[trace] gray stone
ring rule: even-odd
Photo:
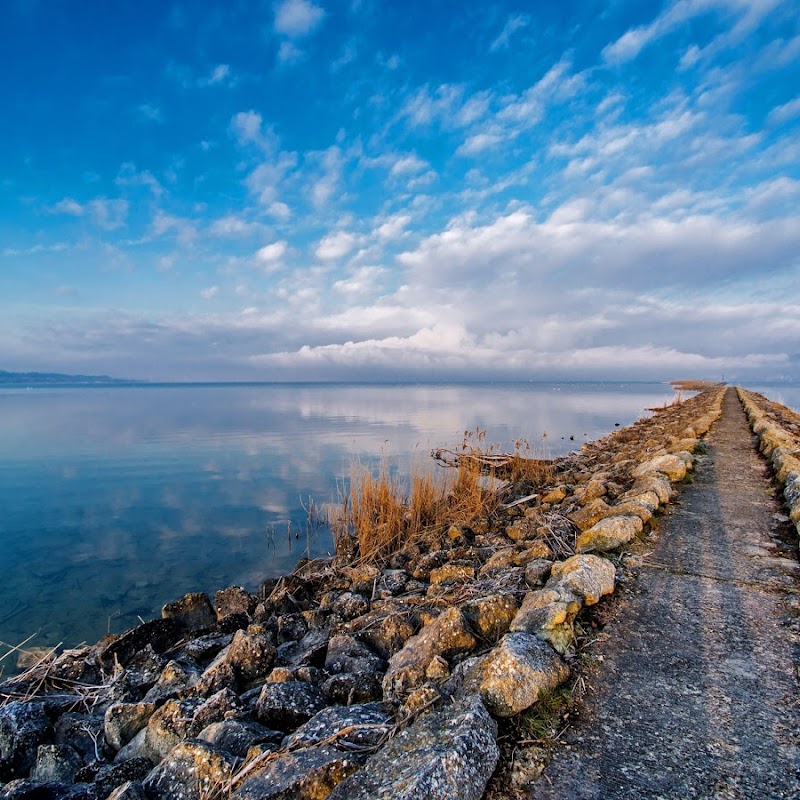
[[[336,674],[331,676],[323,682],[321,688],[325,696],[330,703],[341,705],[361,704],[383,699],[382,674],[375,672],[354,672]]]
[[[634,478],[644,477],[653,473],[659,473],[664,475],[672,482],[676,482],[680,481],[685,477],[687,470],[687,465],[684,459],[677,455],[669,454],[665,454],[651,459],[642,463],[637,467],[631,473]]]
[[[138,781],[128,781],[112,791],[106,800],[147,800],[143,787]]]
[[[329,800],[433,800],[480,800],[499,757],[496,726],[479,699],[473,696],[465,698],[441,710],[430,713],[396,736],[359,771],[338,785],[329,796]]]
[[[66,712],[59,717],[54,726],[56,744],[69,745],[88,763],[96,759],[112,757],[115,752],[105,743],[103,715],[97,714],[82,714],[74,712]]]
[[[388,669],[383,681],[384,697],[388,699],[399,699],[424,682],[426,669],[434,656],[441,656],[447,659],[459,653],[467,652],[475,647],[477,642],[461,612],[456,608],[448,608],[422,629],[420,633],[408,640],[403,648],[391,658]]]
[[[251,746],[266,744],[277,750],[283,738],[283,734],[269,729],[253,721],[237,719],[226,719],[211,724],[202,730],[198,738],[207,742],[217,749],[224,751],[238,758],[244,758]]]
[[[251,618],[258,601],[257,597],[244,589],[243,587],[233,586],[215,592],[213,605],[218,620],[222,620],[232,614],[244,614]]]
[[[279,646],[277,652],[276,663],[285,666],[297,667],[302,665],[321,666],[324,662],[330,632],[326,630],[313,630],[304,635],[300,640],[287,642]]]
[[[507,631],[518,610],[518,604],[512,595],[503,595],[495,594],[469,601],[460,607],[461,612],[479,636],[486,641],[494,642]]]
[[[479,694],[489,711],[496,716],[509,717],[524,711],[537,701],[542,690],[552,689],[561,684],[569,676],[569,669],[550,646],[532,634],[523,632],[514,632],[506,635],[492,651],[474,661],[467,670],[460,690],[462,694]]]
[[[276,758],[271,758],[264,768],[245,778],[241,785],[231,796],[231,800],[314,800],[328,797],[334,787],[358,769],[365,759],[362,754],[348,753],[330,746],[320,746],[282,754]]]
[[[116,789],[129,782],[143,780],[152,769],[153,765],[149,759],[143,758],[132,758],[117,764],[104,766],[97,772],[94,782],[98,798],[106,798]]]
[[[259,634],[251,634],[240,629],[235,634],[225,656],[225,662],[231,666],[242,690],[248,689],[263,682],[271,669],[276,657],[276,649],[265,635]]]
[[[98,653],[98,660],[104,667],[113,668],[117,663],[126,667],[129,661],[149,645],[155,652],[160,653],[172,646],[183,636],[183,631],[174,619],[160,619],[146,622],[124,633]]]
[[[546,579],[554,562],[548,559],[536,559],[528,564],[525,569],[525,581],[527,585],[532,587],[542,584]]]
[[[374,653],[367,645],[346,634],[339,634],[332,637],[329,641],[324,666],[325,671],[332,675],[357,672],[376,673],[382,673],[386,670],[387,662]]]
[[[38,747],[36,762],[31,772],[30,779],[42,782],[60,782],[69,784],[73,782],[77,771],[83,766],[83,761],[77,752],[68,745],[45,744]]]
[[[52,738],[53,730],[42,703],[32,702],[13,701],[0,708],[0,760],[8,763],[16,775],[21,777],[27,774],[35,762],[38,747]]]
[[[369,601],[361,594],[350,592],[343,592],[334,602],[332,608],[332,613],[337,620],[344,621],[348,621],[363,615],[369,611],[370,607]]]
[[[197,666],[192,663],[173,660],[167,663],[155,684],[148,690],[143,699],[144,703],[160,703],[167,699],[177,697],[198,682],[200,675],[200,671]]]
[[[183,631],[198,632],[212,628],[218,619],[208,597],[205,593],[196,592],[187,594],[175,602],[165,605],[162,609],[162,618],[173,620]]]
[[[121,750],[143,728],[147,725],[147,721],[152,717],[156,709],[156,703],[115,703],[106,709],[104,721],[104,728],[107,742],[116,750]]]
[[[322,691],[313,685],[299,681],[288,681],[279,683],[266,683],[262,689],[256,705],[256,714],[259,721],[267,727],[285,731],[293,730],[309,720],[326,705]]]
[[[143,783],[147,795],[158,800],[200,800],[211,795],[215,790],[223,791],[231,776],[233,760],[228,754],[218,751],[206,742],[195,740],[179,743],[146,778]]]
[[[333,737],[338,737],[331,744],[345,749],[349,746],[366,747],[377,747],[395,725],[384,703],[371,703],[362,705],[328,707],[319,712],[284,740],[282,747],[293,750],[318,744]]]

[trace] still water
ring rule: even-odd
[[[288,571],[306,550],[313,556],[331,551],[331,536],[325,528],[307,529],[309,499],[318,505],[336,501],[356,460],[373,465],[384,455],[402,472],[415,460],[428,461],[431,447],[459,445],[465,430],[486,429],[487,439],[507,449],[513,438],[526,437],[539,454],[558,455],[645,415],[647,408],[672,401],[672,388],[664,384],[529,384],[390,385],[303,384],[2,388],[0,396],[0,641],[15,645],[35,632],[34,646],[88,642],[160,614],[160,606],[190,591],[212,591],[235,583],[254,590],[266,578]]]

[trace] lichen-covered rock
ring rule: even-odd
[[[320,800],[329,796],[332,789],[359,768],[365,758],[362,754],[347,753],[330,745],[303,749],[296,752],[288,752],[270,760],[264,768],[246,777],[239,788],[231,795],[231,800],[307,800]]]
[[[321,667],[325,658],[330,630],[311,630],[299,640],[286,642],[277,648],[276,663],[282,665],[297,667],[303,665]]]
[[[469,666],[464,677],[460,692],[464,694],[478,693],[491,714],[502,717],[508,717],[522,712],[537,701],[542,690],[552,689],[561,684],[569,675],[568,667],[548,644],[532,634],[524,632],[513,632],[505,635],[497,646]]]
[[[414,633],[414,629],[409,621],[407,614],[399,610],[394,612],[374,611],[349,623],[344,630],[365,643],[381,657],[388,660],[396,653],[401,650],[405,643]]]
[[[90,762],[98,758],[112,757],[114,752],[104,741],[104,723],[102,714],[83,714],[75,712],[66,712],[57,719],[54,725],[55,743],[72,747],[85,761]]]
[[[341,749],[347,749],[352,746],[363,747],[377,747],[393,728],[394,723],[386,705],[382,703],[369,703],[347,707],[337,706],[323,709],[284,740],[281,747],[292,750],[312,746],[336,737],[330,744]]]
[[[496,551],[484,564],[479,571],[480,576],[488,576],[504,570],[513,565],[516,553],[516,549],[512,546],[509,546]]]
[[[644,462],[634,469],[631,474],[635,478],[642,477],[652,473],[660,473],[664,475],[672,482],[679,482],[685,477],[687,469],[687,465],[684,459],[677,455],[671,454],[665,454],[651,459]]]
[[[266,683],[262,689],[256,705],[257,720],[267,727],[283,731],[292,731],[310,719],[326,705],[324,696],[321,690],[315,686],[301,681],[288,681],[280,683]]]
[[[430,577],[431,586],[459,584],[467,582],[475,577],[475,568],[471,565],[449,563],[435,569],[431,570]]]
[[[353,592],[365,592],[371,594],[376,583],[380,575],[380,570],[375,566],[367,564],[345,567],[341,572],[350,583],[350,590]]]
[[[353,592],[344,592],[335,600],[332,606],[332,614],[337,620],[345,622],[354,619],[367,613],[370,607],[369,601],[361,594]]]
[[[207,594],[199,592],[187,594],[175,602],[167,604],[162,608],[162,619],[171,619],[182,629],[193,633],[212,628],[218,619]]]
[[[22,777],[28,774],[35,762],[38,747],[52,739],[53,731],[50,721],[45,712],[43,703],[37,702],[14,701],[0,708],[0,760],[7,763],[15,775]]]
[[[155,754],[157,760],[163,759],[181,741],[191,735],[195,712],[203,701],[199,698],[189,698],[182,700],[169,700],[151,716],[145,729],[145,743],[151,754]]]
[[[576,552],[583,553],[594,551],[603,552],[613,550],[631,541],[639,533],[643,530],[643,521],[637,516],[613,516],[607,517],[581,534],[576,541]]]
[[[507,631],[518,610],[518,603],[512,595],[508,594],[504,595],[495,594],[471,600],[461,606],[460,610],[477,634],[486,641],[494,642]]]
[[[194,663],[173,660],[168,662],[162,671],[156,683],[148,691],[142,700],[146,703],[160,703],[169,698],[176,698],[187,689],[196,684],[200,677],[200,670]]]
[[[108,765],[100,768],[95,777],[94,784],[98,798],[105,798],[116,789],[129,782],[143,780],[153,768],[151,761],[144,758],[134,758],[122,762],[118,764]]]
[[[251,634],[243,630],[238,630],[234,635],[225,655],[225,662],[231,666],[241,689],[245,690],[257,685],[264,680],[269,673],[276,658],[276,650],[266,635],[260,634]]]
[[[510,632],[527,632],[547,641],[560,653],[565,654],[570,650],[574,640],[572,623],[582,604],[581,599],[566,588],[555,584],[551,587],[549,583],[544,589],[527,593],[519,610],[509,628]]]
[[[63,800],[69,791],[68,785],[60,782],[42,782],[24,778],[20,778],[11,781],[4,786],[0,786],[0,800]]]
[[[337,786],[329,796],[329,800],[466,800],[480,800],[498,761],[499,753],[496,741],[496,726],[479,699],[473,696],[462,699],[445,708],[426,715],[396,736],[359,771]]]
[[[599,498],[595,498],[576,511],[567,516],[582,532],[590,528],[613,512],[606,502]]]
[[[174,619],[167,618],[148,621],[125,632],[98,652],[97,658],[101,665],[112,669],[117,663],[123,666],[127,666],[130,660],[148,647],[156,653],[160,653],[172,646],[182,637],[184,632]]]
[[[515,547],[512,559],[512,565],[517,566],[524,567],[533,560],[553,557],[553,551],[547,543],[541,540],[524,543]]]
[[[449,608],[422,629],[420,633],[408,640],[403,648],[390,659],[388,669],[383,681],[384,697],[388,699],[399,699],[424,681],[426,667],[435,656],[449,658],[456,654],[468,651],[474,648],[477,642],[461,612],[456,608]]]
[[[387,662],[375,653],[364,643],[347,634],[339,634],[334,636],[329,640],[324,667],[325,671],[332,675],[355,672],[378,673],[383,673],[387,666]]]
[[[550,579],[547,584],[547,588],[562,587],[573,594],[581,598],[584,606],[590,606],[598,602],[601,596],[609,594],[614,591],[616,571],[613,564],[607,559],[592,555],[576,555],[562,562],[557,562],[552,566]]]
[[[252,745],[267,745],[277,750],[283,738],[283,734],[272,730],[252,721],[237,719],[227,719],[212,723],[202,730],[198,738],[209,743],[215,748],[238,758],[244,758]]]
[[[32,780],[43,782],[59,782],[69,784],[73,783],[76,772],[83,766],[83,761],[76,751],[68,745],[47,745],[38,746],[36,761],[30,776]]]
[[[553,504],[561,502],[567,495],[568,491],[566,487],[562,485],[560,485],[544,493],[540,498],[542,503],[547,504]]]
[[[244,589],[243,587],[233,586],[215,592],[213,606],[216,613],[217,620],[220,621],[233,614],[245,614],[248,618],[251,617],[257,604],[257,597]]]
[[[218,751],[206,742],[195,740],[179,743],[146,778],[143,783],[147,795],[155,800],[200,800],[209,796],[214,789],[223,787],[230,777],[232,770],[233,760],[228,754]]]
[[[525,571],[525,581],[527,585],[533,587],[544,583],[549,575],[551,567],[554,562],[548,559],[537,559],[527,564]]]
[[[629,493],[640,494],[644,492],[653,492],[658,499],[660,505],[668,503],[672,496],[674,491],[668,479],[663,475],[659,473],[651,473],[636,479]]]
[[[383,691],[381,680],[383,675],[378,672],[354,672],[332,675],[323,682],[321,688],[328,702],[338,705],[350,705],[367,703],[382,699]]]

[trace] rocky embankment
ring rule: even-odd
[[[737,387],[737,392],[746,412],[751,429],[758,436],[760,450],[772,464],[776,477],[783,487],[783,492],[791,520],[800,535],[800,415],[780,404],[770,401],[761,395]]]
[[[410,542],[382,564],[339,565],[331,560],[303,561],[291,575],[265,583],[256,595],[234,586],[213,595],[192,594],[164,607],[161,618],[90,646],[55,654],[0,687],[0,798],[31,798],[187,800],[294,798],[453,798],[479,800],[498,762],[497,719],[512,717],[536,704],[541,691],[555,687],[569,678],[576,616],[614,589],[617,576],[614,555],[643,532],[693,466],[693,450],[721,412],[721,387],[667,408],[553,463],[545,483],[507,500],[491,517],[443,529],[420,542]]]

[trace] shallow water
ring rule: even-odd
[[[160,606],[192,590],[212,591],[236,583],[254,589],[266,578],[288,571],[305,551],[317,556],[332,549],[328,530],[308,527],[309,497],[318,505],[336,500],[355,460],[374,465],[383,455],[403,474],[414,460],[428,463],[431,447],[458,446],[465,430],[486,429],[488,440],[508,449],[515,438],[526,437],[539,455],[556,456],[647,414],[646,409],[673,400],[672,388],[664,384],[529,384],[390,385],[308,384],[10,388],[0,390],[0,608],[0,641],[15,644],[36,632],[32,645],[89,642],[160,614]]]

